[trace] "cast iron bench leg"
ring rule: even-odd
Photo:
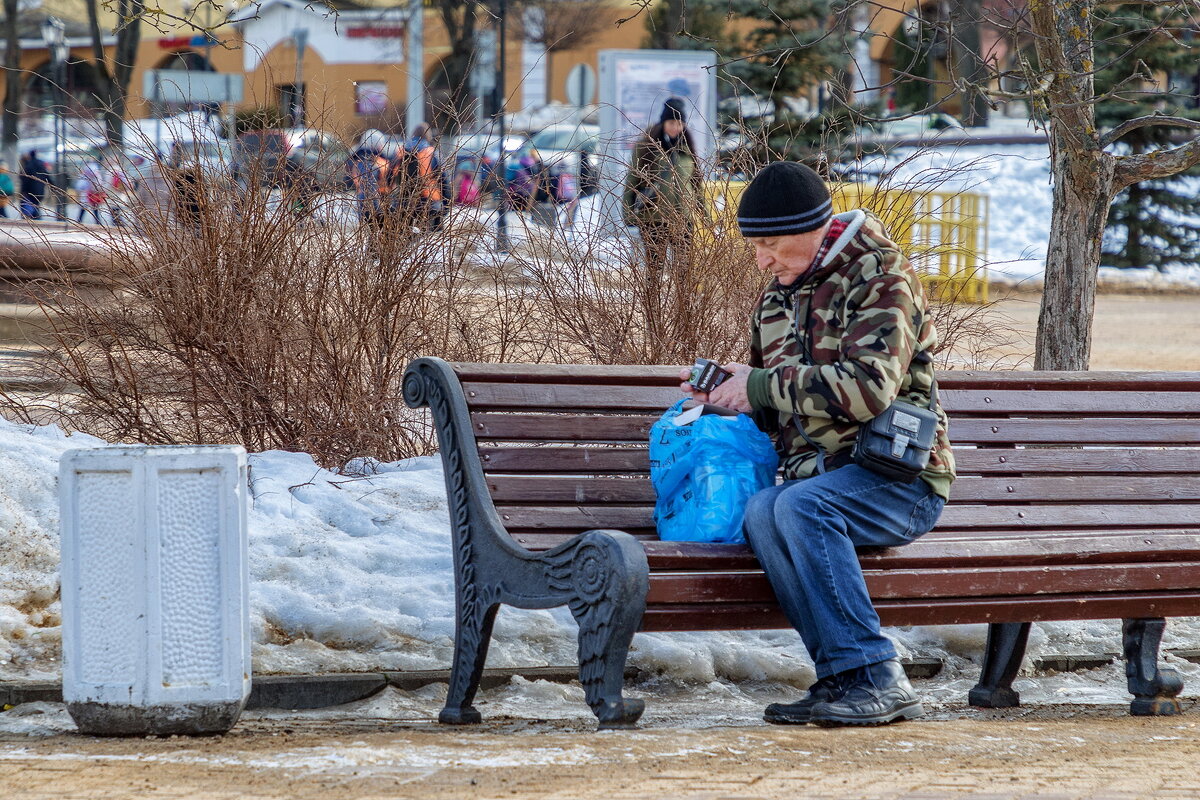
[[[598,718],[600,729],[633,728],[643,712],[644,700],[623,698],[624,668],[630,644],[643,616],[648,588],[648,565],[644,549],[634,537],[619,531],[590,531],[546,553],[544,557],[551,589],[561,592],[579,626],[578,649],[580,677],[588,704]]]
[[[1183,683],[1179,673],[1170,669],[1159,669],[1158,662],[1159,650],[1165,626],[1165,618],[1147,618],[1143,619],[1124,619],[1122,626],[1123,649],[1126,662],[1126,670],[1129,692],[1135,696],[1130,707],[1130,714],[1140,716],[1175,715],[1182,712],[1176,696],[1182,691]]]
[[[578,642],[580,677],[587,701],[603,729],[632,728],[645,710],[643,700],[623,698],[624,667],[631,641],[643,615],[648,584],[648,566],[644,550],[636,539],[622,531],[594,531],[585,533],[536,557],[521,560],[500,552],[477,553],[459,569],[455,652],[446,704],[438,719],[445,724],[473,724],[481,721],[481,714],[472,706],[484,665],[493,625],[500,601],[524,608],[550,608],[567,604],[579,625]],[[512,578],[512,589],[506,586],[505,576]]]
[[[453,542],[457,616],[454,659],[446,705],[438,719],[445,724],[469,724],[481,722],[480,713],[472,706],[486,658],[495,615],[500,604],[529,609],[544,609],[568,605],[579,625],[580,676],[587,700],[602,728],[632,728],[644,710],[644,701],[622,698],[624,666],[631,640],[644,612],[649,580],[648,560],[640,542],[624,531],[590,530],[541,554],[531,553],[510,540],[490,500],[462,387],[449,364],[436,358],[424,358],[413,361],[406,370],[403,387],[405,403],[411,408],[430,407],[442,452]]]
[[[1019,693],[1011,688],[1024,656],[1032,623],[995,623],[989,624],[985,655],[979,683],[969,691],[968,701],[971,706],[989,708],[1015,707],[1020,705]]]
[[[481,714],[472,705],[477,692],[485,663],[495,618],[499,607],[498,603],[487,604],[473,601],[469,607],[460,607],[457,613],[454,656],[450,675],[448,695],[445,706],[439,715],[439,722],[446,724],[476,724],[481,722]]]

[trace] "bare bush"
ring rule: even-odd
[[[277,448],[310,452],[321,464],[338,465],[359,456],[393,459],[429,451],[431,444],[426,421],[403,406],[400,383],[406,363],[416,356],[434,353],[453,359],[491,360],[506,357],[514,319],[498,326],[495,317],[480,313],[483,297],[510,310],[522,304],[503,280],[469,274],[464,257],[448,250],[442,238],[412,235],[411,220],[404,213],[389,214],[368,232],[354,217],[353,199],[339,193],[321,193],[282,174],[283,166],[263,160],[244,165],[241,184],[212,180],[199,165],[186,159],[157,165],[145,182],[158,185],[133,208],[136,228],[87,228],[112,256],[102,289],[62,271],[55,279],[64,287],[44,303],[53,341],[46,369],[76,390],[66,405],[55,405],[56,422],[112,440],[161,444],[237,442],[254,451]],[[32,416],[32,403],[10,399],[10,409]]]
[[[57,380],[71,391],[38,400],[26,394],[6,398],[3,412],[117,440],[151,444],[238,443],[253,451],[284,449],[310,452],[321,465],[336,467],[362,456],[391,460],[428,452],[434,447],[427,418],[404,407],[400,386],[405,366],[412,358],[434,354],[451,360],[625,364],[685,364],[700,355],[721,360],[746,360],[749,316],[766,281],[734,224],[732,208],[716,208],[719,186],[700,203],[665,214],[659,243],[598,235],[584,220],[568,228],[561,207],[509,214],[510,248],[496,248],[494,208],[460,207],[439,228],[420,201],[422,185],[401,174],[378,211],[370,211],[341,181],[341,165],[311,165],[305,171],[268,156],[241,159],[229,181],[225,166],[206,163],[197,151],[180,148],[144,174],[137,198],[124,200],[128,227],[83,227],[110,257],[102,275],[51,268],[54,290],[41,293],[51,340],[49,358],[38,359],[39,378]],[[944,294],[932,307],[943,341],[939,362],[948,366],[996,366],[992,353],[1009,330],[987,307],[967,306]],[[890,193],[874,193],[871,208],[887,220]],[[758,165],[749,161],[731,166],[730,175],[752,174]]]

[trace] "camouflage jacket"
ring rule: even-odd
[[[806,478],[815,472],[816,451],[796,432],[796,416],[801,420],[809,437],[832,455],[849,452],[861,423],[875,417],[899,397],[920,406],[928,406],[934,367],[927,358],[913,358],[936,347],[936,333],[927,313],[925,293],[915,270],[886,233],[880,220],[869,212],[851,211],[838,217],[848,224],[820,264],[788,288],[773,280],[764,293],[752,319],[749,398],[759,417],[774,436],[786,479]],[[941,496],[947,499],[955,468],[944,414],[938,406],[939,424],[937,443],[929,465],[921,477]],[[806,329],[812,363],[807,363],[797,333],[797,315],[801,332]]]

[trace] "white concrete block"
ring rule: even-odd
[[[247,470],[245,450],[236,446],[168,447],[129,446],[67,451],[60,461],[60,499],[62,534],[63,690],[68,709],[81,732],[103,735],[223,733],[235,724],[249,694],[251,673],[247,557]]]

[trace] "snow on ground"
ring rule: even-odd
[[[271,452],[251,456],[250,564],[254,671],[261,673],[448,668],[452,651],[454,593],[448,515],[440,461],[432,456],[377,466],[373,475],[356,477],[325,472],[305,454]],[[57,460],[65,449],[103,445],[95,438],[0,420],[0,473],[6,476],[0,503],[0,576],[0,680],[57,680],[59,673]],[[638,634],[630,660],[645,675],[634,690],[649,698],[682,694],[696,714],[660,705],[654,713],[709,720],[754,718],[765,695],[778,695],[782,684],[805,687],[813,678],[812,667],[796,634],[790,631]],[[525,611],[505,608],[499,616],[488,664],[497,667],[564,665],[575,663],[575,627],[567,610]],[[936,702],[959,701],[977,678],[984,641],[985,625],[890,629],[903,655],[938,656],[947,664],[940,677],[923,683],[923,692]],[[1030,702],[1127,702],[1120,663],[1104,669],[1021,681],[1018,687]],[[1050,653],[1109,653],[1120,649],[1119,622],[1039,624],[1031,637],[1029,657]],[[587,716],[580,687],[518,681],[486,696],[514,714]],[[1172,620],[1163,645],[1174,648],[1200,648],[1200,620]],[[400,700],[427,717],[443,688],[423,693],[400,693]],[[1188,692],[1200,691],[1200,668],[1168,656],[1168,661],[1188,674]]]
[[[971,191],[988,197],[989,209],[987,231],[986,261],[991,279],[1040,289],[1050,232],[1053,188],[1048,143],[1004,145],[965,145],[894,149],[885,156],[868,157],[861,162],[862,180],[869,183],[883,175],[886,186],[901,188],[909,187],[919,192],[938,191]],[[1098,279],[1134,289],[1165,287],[1200,287],[1200,264],[1171,265],[1163,274],[1153,269],[1119,269],[1101,266]],[[983,133],[1009,134],[1017,133],[1009,119],[1007,127]]]
[[[989,197],[989,216],[987,248],[989,268],[996,277],[1017,281],[1042,275],[1050,231],[1051,181],[1048,144],[1026,144],[1022,145],[963,146],[894,150],[885,157],[864,160],[862,166],[865,172],[886,173],[888,186],[911,187],[918,191],[969,191]]]

